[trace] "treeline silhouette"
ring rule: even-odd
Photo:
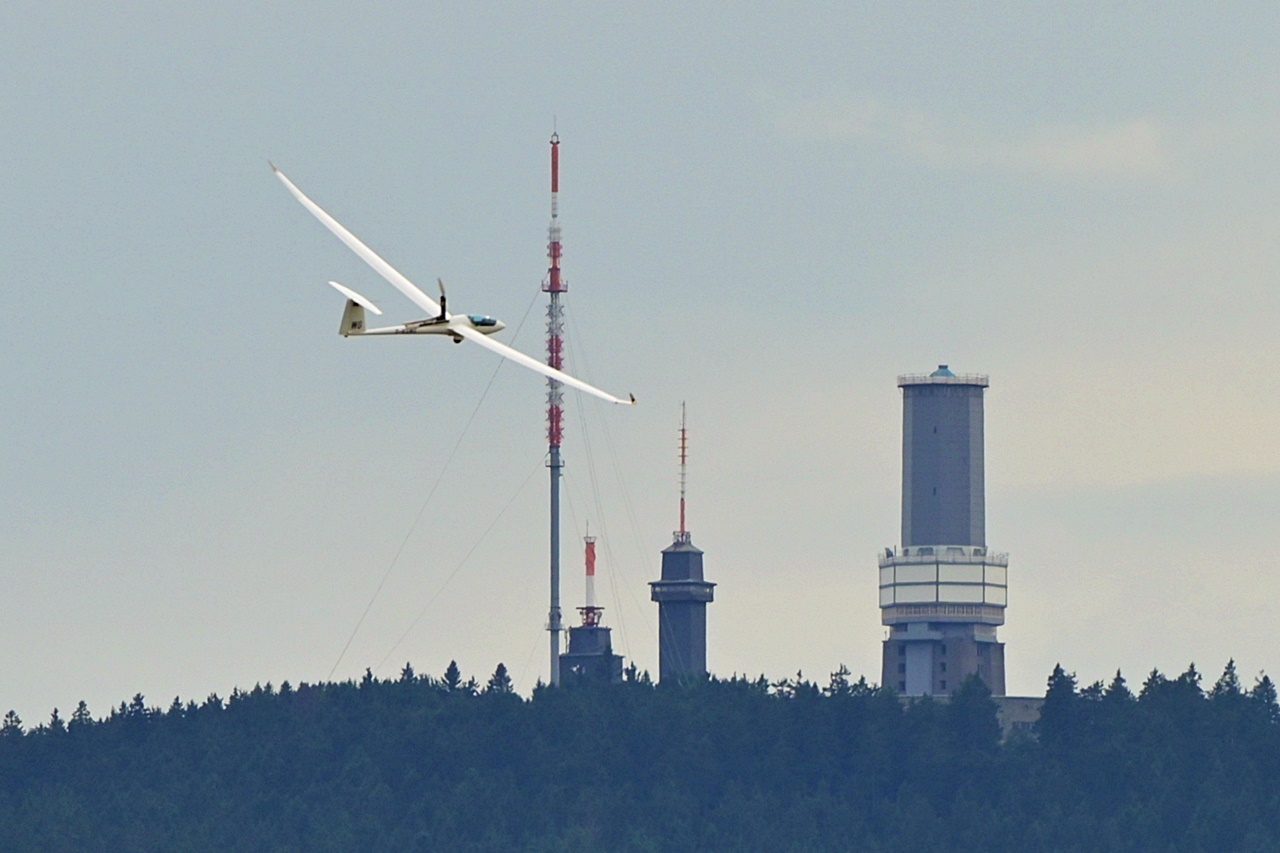
[[[949,702],[903,700],[840,669],[823,686],[798,676],[778,682],[738,677],[681,685],[657,685],[631,667],[621,685],[570,683],[558,688],[539,686],[527,700],[514,693],[503,665],[482,686],[451,665],[442,677],[418,676],[408,665],[397,679],[257,687],[222,697],[150,708],[140,694],[99,719],[84,706],[28,730],[12,711],[0,727],[0,847],[6,850],[204,851],[523,850],[1207,851],[1280,849],[1280,716],[1274,684],[1264,675],[1246,690],[1231,664],[1207,691],[1194,667],[1173,679],[1153,671],[1135,695],[1120,676],[1083,687],[1059,666],[1050,675],[1041,719],[1034,729],[1001,742],[995,702],[978,679],[967,681]]]

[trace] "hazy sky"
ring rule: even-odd
[[[543,381],[478,349],[429,339],[342,340],[336,332],[343,301],[324,282],[335,278],[375,299],[395,322],[419,313],[313,220],[272,177],[267,158],[413,280],[449,282],[452,308],[502,316],[507,342],[542,351],[549,135],[559,129],[570,370],[641,403],[629,410],[568,394],[564,605],[579,605],[582,527],[600,535],[600,589],[618,652],[656,672],[656,609],[647,592],[677,521],[676,431],[682,399],[690,416],[689,522],[717,594],[709,612],[709,665],[716,674],[825,677],[841,663],[878,681],[877,549],[898,543],[901,403],[895,376],[937,366],[987,374],[987,542],[1011,554],[1006,646],[1009,692],[1037,695],[1056,661],[1088,680],[1197,666],[1212,680],[1231,656],[1243,675],[1280,674],[1274,532],[1280,512],[1280,403],[1273,389],[1280,313],[1280,79],[1275,64],[1280,12],[1274,4],[925,3],[601,4],[509,4],[279,4],[197,9],[174,3],[10,4],[0,15],[0,278],[9,318],[1,339],[0,702],[34,724],[84,698],[96,714],[140,691],[155,705],[263,683],[396,674],[405,661],[438,675],[451,659],[482,680],[503,660],[524,692],[546,673],[547,517]],[[337,659],[384,573],[388,580],[338,668]]]

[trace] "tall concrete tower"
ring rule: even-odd
[[[984,394],[989,377],[975,374],[956,375],[943,364],[934,373],[899,376],[898,383],[903,395],[903,451],[901,545],[897,551],[887,547],[879,560],[879,589],[882,623],[891,629],[883,645],[882,683],[908,695],[950,694],[970,675],[977,673],[997,697],[1005,694],[1004,648],[996,636],[1007,605],[1007,554],[990,553],[985,538],[984,451]]]
[[[659,604],[659,681],[701,678],[706,677],[706,605],[713,600],[715,583],[705,581],[703,571],[703,552],[693,545],[685,523],[685,494],[687,479],[687,436],[684,406],[682,402],[680,436],[680,529],[675,532],[673,543],[662,552],[661,580],[651,582],[651,599]]]

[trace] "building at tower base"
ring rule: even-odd
[[[621,682],[623,671],[623,657],[613,653],[611,642],[611,629],[597,624],[569,627],[568,651],[560,655],[560,668],[563,681],[579,679],[611,683]]]
[[[1007,555],[989,552],[985,540],[984,433],[983,393],[989,382],[985,375],[958,375],[943,365],[930,375],[900,375],[898,382],[903,394],[902,544],[898,549],[886,548],[879,560],[879,593],[883,624],[890,628],[883,646],[881,683],[907,695],[950,695],[971,674],[979,675],[996,697],[1005,695],[1004,647],[996,635],[1007,605]]]

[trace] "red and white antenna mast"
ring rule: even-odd
[[[563,465],[560,454],[563,417],[563,395],[561,383],[553,378],[548,378],[547,405],[547,434],[549,446],[550,494],[550,606],[547,627],[550,637],[550,681],[553,686],[560,684],[560,639],[562,628],[559,590],[560,586],[559,485]],[[568,289],[561,279],[561,234],[558,219],[558,133],[553,132],[551,139],[551,217],[548,232],[548,256],[550,264],[542,289],[550,295],[547,316],[547,364],[559,371],[563,365],[563,309],[560,303],[561,294]]]
[[[551,217],[548,232],[548,258],[550,262],[547,278],[541,289],[551,295],[548,316],[547,364],[559,370],[563,368],[563,308],[559,305],[560,294],[568,290],[561,277],[561,232],[558,220],[558,133],[553,133],[551,140]],[[562,434],[562,400],[561,385],[557,380],[549,379],[548,406],[548,436],[551,446],[559,446]]]
[[[691,536],[686,526],[687,450],[688,449],[685,404],[682,400],[681,407],[681,414],[679,446],[680,464],[679,481],[680,489],[679,512],[679,530],[674,533],[674,541],[686,543],[691,542]]]

